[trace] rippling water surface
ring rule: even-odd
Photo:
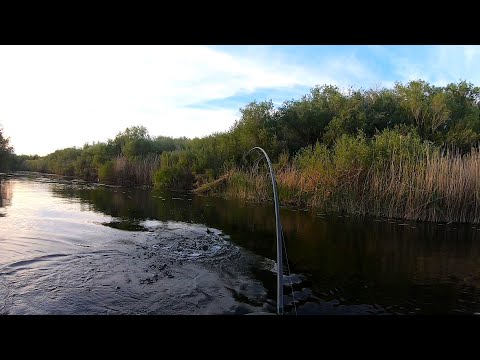
[[[275,228],[273,206],[180,193],[109,187],[35,174],[0,175],[0,314],[241,314],[257,312],[275,312],[276,298],[275,245]],[[480,226],[468,225],[415,223],[383,219],[360,219],[297,209],[282,208],[281,213],[291,275],[285,267],[285,299],[287,314],[294,314],[293,298],[298,314],[475,314],[480,312]]]

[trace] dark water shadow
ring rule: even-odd
[[[120,230],[136,232],[137,231],[149,231],[148,229],[143,226],[133,222],[127,221],[113,221],[109,222],[104,222],[100,224],[106,226],[116,229]]]
[[[303,282],[294,286],[305,305],[314,313],[325,311],[324,302],[337,304],[333,307],[360,313],[374,313],[381,312],[405,314],[414,313],[418,314],[479,313],[480,283],[480,227],[469,225],[449,225],[408,222],[385,219],[376,219],[320,214],[314,211],[294,211],[282,207],[281,214],[291,272],[305,275]],[[78,186],[52,185],[53,196],[78,199],[88,211],[95,211],[115,217],[119,222],[128,221],[140,224],[146,220],[173,221],[202,224],[219,229],[230,236],[230,241],[274,261],[276,255],[275,232],[275,222],[272,204],[253,204],[240,201],[193,195],[189,193],[160,192],[145,189],[103,188],[85,188]],[[275,273],[252,268],[256,277],[262,280],[271,298],[275,296]],[[312,296],[306,296],[303,289],[309,289]]]

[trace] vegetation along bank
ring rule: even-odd
[[[44,157],[16,155],[0,130],[0,171],[25,170],[52,173],[125,186],[149,186],[187,190],[258,201],[271,201],[271,189],[266,168],[262,165],[256,166],[253,155],[245,159],[244,154],[254,146],[264,147],[274,163],[281,202],[286,205],[313,207],[321,211],[337,211],[351,214],[393,217],[414,220],[479,223],[480,219],[480,88],[464,81],[439,87],[420,80],[381,89],[353,89],[342,91],[334,86],[317,86],[300,99],[286,101],[276,108],[271,101],[251,102],[240,110],[241,116],[228,131],[194,139],[150,136],[144,127],[136,126],[127,129],[108,141],[58,150]]]

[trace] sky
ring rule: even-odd
[[[240,116],[240,109],[252,101],[272,100],[277,106],[287,100],[298,99],[316,85],[338,85],[341,89],[391,87],[396,83],[420,79],[439,86],[464,80],[480,86],[480,46],[412,46],[348,45],[328,46],[247,46],[243,45],[215,46],[79,46],[4,46],[0,47],[0,126],[11,141],[17,154],[45,155],[59,149],[110,139],[129,126],[144,125],[152,136],[199,137],[228,130]]]

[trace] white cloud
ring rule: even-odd
[[[272,51],[271,47],[261,46],[238,47],[228,52],[223,47],[189,46],[0,46],[0,121],[18,153],[37,153],[42,155],[63,147],[80,146],[86,142],[104,141],[131,125],[145,125],[152,135],[185,136],[191,137],[208,135],[214,132],[227,130],[239,116],[238,108],[224,106],[194,107],[210,101],[225,99],[232,96],[251,93],[263,89],[285,90],[286,100],[291,98],[292,90],[324,84],[334,84],[343,88],[392,84],[392,79],[380,78],[375,68],[369,68],[355,52],[320,57],[315,63],[306,61],[299,63],[293,53]],[[412,67],[412,61],[405,57],[395,60],[395,70],[409,78],[423,75],[425,69],[417,64]],[[479,56],[478,48],[461,48],[464,60],[473,70]],[[379,55],[387,59],[389,51],[382,47],[369,47]],[[453,71],[445,80],[455,75]]]
[[[432,77],[436,80],[442,77],[449,82],[456,82],[461,79],[478,84],[480,81],[480,70],[478,66],[480,62],[480,46],[450,46],[442,45],[434,48],[432,52],[432,62],[434,65]]]
[[[248,59],[236,59],[229,55],[201,46],[188,47],[98,46],[48,46],[18,47],[2,46],[0,50],[0,119],[18,153],[46,153],[62,147],[80,145],[87,141],[105,140],[126,127],[137,124],[146,125],[152,134],[200,136],[219,130],[225,130],[233,123],[236,112],[232,110],[194,110],[183,106],[234,95],[237,91],[252,91],[260,87],[295,86],[296,80],[291,74],[280,69],[271,69]]]
[[[233,55],[216,48],[201,46],[0,46],[0,120],[18,153],[37,153],[43,155],[60,148],[82,145],[86,142],[104,141],[131,125],[145,125],[152,135],[185,136],[191,137],[208,135],[213,132],[227,130],[238,116],[238,109],[225,107],[196,109],[193,105],[268,88],[283,89],[321,84],[354,85],[351,81],[373,80],[375,75],[354,56],[326,58],[319,63],[308,67],[300,66],[288,60],[288,56],[272,56],[267,47],[248,47],[239,55]]]
[[[452,82],[457,82],[461,80],[466,80],[475,84],[480,84],[480,69],[477,67],[480,62],[480,46],[440,45],[438,46],[401,46],[397,47],[393,50],[389,50],[384,47],[374,49],[378,54],[382,53],[386,60],[390,61],[392,73],[396,75],[398,81],[407,82],[411,80],[421,79],[435,85],[442,86]],[[423,50],[420,56],[418,50]]]
[[[131,125],[145,125],[152,135],[187,136],[203,136],[213,132],[227,130],[238,116],[238,109],[225,106],[194,107],[210,101],[224,99],[235,95],[252,93],[264,89],[285,90],[285,100],[290,99],[295,90],[320,84],[333,84],[344,88],[349,87],[392,86],[394,81],[406,81],[420,78],[439,85],[464,79],[480,84],[480,73],[476,65],[480,62],[480,46],[395,47],[371,46],[367,47],[387,70],[381,75],[378,69],[358,56],[355,51],[316,58],[316,62],[300,59],[290,52],[273,51],[267,46],[230,47],[180,46],[0,46],[0,120],[18,153],[35,153],[44,154],[67,146],[81,146],[84,142],[104,141]],[[416,56],[419,49],[427,49],[424,56]]]

